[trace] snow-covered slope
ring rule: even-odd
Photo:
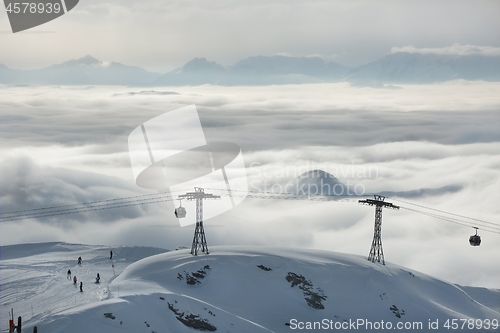
[[[98,302],[108,298],[107,292],[110,282],[132,263],[146,257],[167,251],[163,249],[147,247],[117,247],[56,243],[40,243],[5,246],[0,247],[0,302],[1,309],[0,326],[0,332],[5,332],[8,328],[8,312],[14,308],[14,317],[21,316],[25,324],[36,323],[41,317],[48,318],[58,312],[86,304]],[[67,278],[68,269],[77,276],[78,282],[82,281],[84,292],[80,293],[77,285]],[[101,277],[101,284],[95,284],[95,278],[98,272]],[[82,266],[77,266],[77,259],[80,255],[83,259]],[[113,259],[109,259],[111,249],[114,253]]]
[[[364,257],[314,250],[298,250],[256,247],[212,247],[210,255],[191,256],[188,250],[175,251],[152,256],[132,264],[115,279],[102,275],[105,282],[102,286],[85,284],[83,294],[73,290],[73,285],[65,279],[63,268],[55,273],[50,273],[52,263],[45,262],[46,271],[42,274],[41,263],[32,262],[37,256],[29,258],[39,275],[57,274],[59,287],[46,286],[25,297],[25,304],[33,303],[37,294],[49,296],[64,295],[64,305],[36,315],[25,323],[29,330],[36,323],[40,332],[192,332],[196,329],[223,332],[288,332],[302,322],[319,322],[330,319],[333,326],[352,321],[363,320],[379,326],[382,320],[396,327],[397,323],[422,323],[422,329],[415,328],[416,333],[428,331],[429,322],[439,321],[441,332],[447,319],[500,319],[500,313],[479,303],[457,286],[389,263],[385,266],[368,262]],[[83,273],[85,265],[109,265],[109,258],[104,258],[109,249],[102,248],[102,253],[85,261],[80,273],[87,279],[93,278],[96,267],[88,268],[93,272]],[[484,299],[500,299],[499,291],[485,289],[480,293]],[[64,259],[64,252],[46,252],[45,257]],[[11,307],[4,297],[4,275],[2,272],[2,309]],[[6,268],[14,270],[14,258],[2,262],[2,271]],[[85,305],[74,306],[75,301],[86,299]],[[8,288],[12,296],[13,286],[9,284]],[[362,331],[367,327],[362,325],[357,328]]]

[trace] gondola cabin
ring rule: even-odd
[[[185,208],[181,206],[177,208],[176,208],[174,212],[175,216],[178,218],[185,218],[185,217],[187,213]]]
[[[470,235],[469,242],[471,246],[479,246],[481,243],[481,239],[479,235],[472,235],[471,237]]]
[[[179,200],[180,204],[179,205],[174,211],[174,215],[178,218],[185,218],[186,214],[187,214],[186,210],[182,205],[182,200]]]
[[[471,246],[480,246],[481,242],[481,238],[480,237],[477,233],[477,227],[473,227],[476,229],[476,234],[471,236],[470,235],[469,242]]]

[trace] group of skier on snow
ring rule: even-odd
[[[71,280],[71,277],[75,286],[77,283],[77,279],[76,275],[74,275],[72,279],[72,274],[72,273],[70,269],[68,269],[67,274],[67,279]],[[95,279],[95,283],[98,284],[100,283],[100,275],[98,272],[97,275]],[[77,263],[80,267],[82,263],[82,258],[80,255],[77,260]],[[83,292],[83,283],[84,282],[80,281],[80,287],[79,285],[80,291],[81,292]],[[110,251],[110,259],[112,259],[113,253],[113,251]]]

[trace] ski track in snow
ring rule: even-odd
[[[9,247],[2,247],[0,262],[0,279],[1,283],[0,302],[1,307],[0,320],[0,332],[8,331],[8,321],[10,309],[14,309],[15,323],[20,315],[23,319],[23,326],[29,325],[46,315],[69,309],[86,304],[98,302],[108,298],[108,292],[109,284],[130,264],[141,258],[167,251],[159,249],[139,247],[135,248],[135,253],[129,259],[129,254],[134,251],[134,248],[121,247],[91,246],[75,244],[51,243],[43,243],[32,251],[28,245],[25,251],[19,250],[20,245],[13,246],[13,251],[9,251]],[[77,285],[67,278],[68,268],[77,278]],[[98,272],[101,278],[99,285],[94,282]],[[83,258],[81,266],[76,263],[79,256]],[[83,292],[79,291],[80,280],[83,282]],[[114,253],[113,260],[109,259],[111,249]],[[116,276],[112,273],[114,264]]]

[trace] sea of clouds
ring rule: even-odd
[[[153,117],[186,105],[196,104],[207,140],[233,142],[241,147],[245,161],[250,191],[259,191],[282,188],[304,172],[315,169],[326,170],[344,183],[359,184],[367,194],[385,191],[401,192],[428,189],[437,189],[405,200],[447,211],[497,223],[499,214],[500,138],[500,83],[453,81],[434,85],[403,85],[397,90],[350,87],[348,83],[253,87],[228,87],[206,86],[163,89],[115,87],[22,87],[0,86],[0,173],[0,208],[4,212],[109,199],[152,193],[135,186],[128,155],[127,138],[133,129]],[[374,208],[359,205],[355,199],[331,202],[266,200],[249,198],[232,210],[206,222],[208,245],[236,244],[284,246],[333,250],[367,256],[373,235]],[[480,232],[484,242],[475,249],[467,243],[472,229],[405,210],[383,212],[383,242],[386,261],[395,263],[460,284],[500,288],[500,234]],[[192,227],[180,228],[173,214],[174,203],[128,207],[98,212],[1,223],[0,243],[4,245],[28,242],[56,241],[117,245],[147,245],[173,249],[180,245],[191,245]]]

